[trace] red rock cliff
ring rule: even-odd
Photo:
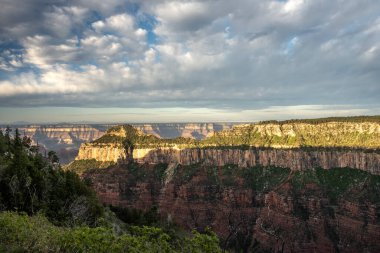
[[[319,183],[315,175],[316,171],[312,170],[304,177],[305,181],[301,186],[297,185],[304,172],[296,172],[284,169],[264,169],[258,174],[255,170],[232,168],[229,172],[226,167],[182,166],[171,165],[166,170],[166,177],[160,180],[155,173],[156,169],[151,165],[140,165],[139,170],[128,168],[135,165],[121,165],[105,170],[95,170],[88,172],[85,176],[91,179],[99,197],[104,203],[119,206],[147,210],[153,206],[157,206],[162,217],[172,221],[187,229],[202,229],[209,226],[222,238],[223,247],[251,252],[380,252],[380,208],[378,202],[371,200],[369,194],[373,190],[368,182],[379,179],[375,176],[355,180],[350,189],[341,192],[335,200],[327,194],[323,183]],[[336,184],[345,174],[337,177]],[[348,169],[338,169],[343,172]],[[257,174],[252,175],[249,171]]]

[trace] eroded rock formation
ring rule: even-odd
[[[369,172],[373,174],[380,174],[380,154],[377,150],[372,150],[316,149],[304,149],[284,149],[262,148],[244,149],[232,148],[234,149],[200,148],[183,149],[173,148],[156,148],[154,149],[133,149],[132,159],[139,163],[178,163],[184,165],[199,164],[221,166],[228,164],[234,164],[240,167],[250,167],[258,165],[269,166],[275,166],[287,168],[294,170],[304,170],[317,167],[321,167],[325,169],[338,167],[345,168],[343,167],[355,168]],[[121,160],[125,160],[129,156],[122,145],[96,144],[98,145],[86,144],[82,144],[81,148],[77,157],[78,160],[95,159],[99,161],[111,161],[116,162]]]
[[[327,175],[316,177],[317,172],[313,170],[314,176],[284,169],[273,170],[265,169],[256,174],[254,169],[239,169],[235,167],[229,172],[227,167],[191,166],[178,166],[168,181],[156,174],[157,169],[152,165],[140,165],[137,169],[128,167],[138,165],[124,164],[104,170],[96,170],[88,171],[85,176],[90,179],[101,201],[110,205],[147,210],[153,206],[157,206],[161,216],[168,221],[172,221],[187,229],[203,229],[208,226],[219,235],[225,248],[248,252],[380,252],[380,210],[377,196],[374,201],[367,195],[369,190],[379,190],[367,184],[376,176],[353,177],[356,182],[343,190],[330,194],[329,189],[334,189],[335,183],[345,185],[338,179],[348,175],[334,171],[337,181],[333,180],[327,186],[318,180]],[[298,186],[300,178],[305,181]],[[349,169],[338,169],[343,172]]]
[[[92,181],[95,190],[103,203],[123,207],[147,210],[154,206],[158,207],[159,214],[168,221],[172,221],[187,229],[203,229],[208,226],[220,236],[224,248],[240,252],[380,252],[380,154],[379,123],[367,122],[351,123],[343,122],[325,122],[321,124],[290,123],[246,125],[218,133],[201,142],[161,140],[142,135],[129,127],[114,128],[104,139],[82,145],[77,159],[120,162],[104,170],[95,169],[85,172],[82,176]],[[129,159],[133,159],[135,163],[124,163]]]
[[[103,136],[108,128],[115,125],[91,124],[57,124],[53,125],[36,125],[12,126],[13,130],[18,127],[20,134],[30,137],[34,144],[38,144],[43,149],[56,151],[59,155],[61,162],[66,163],[73,161],[77,155],[81,144],[95,140]],[[232,127],[233,123],[157,123],[155,124],[132,124],[135,128],[146,134],[151,134],[160,138],[168,138],[185,137],[198,139],[202,139],[213,134],[217,131],[229,129]],[[4,132],[5,126],[0,127]]]
[[[348,167],[360,169],[376,174],[380,174],[380,124],[376,122],[348,122],[344,121],[334,122],[296,122],[289,122],[266,123],[239,125],[229,130],[220,131],[201,141],[189,142],[185,139],[171,140],[163,140],[149,135],[145,136],[142,132],[129,126],[118,126],[107,131],[106,137],[98,140],[93,143],[86,143],[81,146],[77,160],[88,159],[95,159],[99,161],[111,161],[116,162],[129,157],[140,163],[176,163],[187,165],[199,163],[207,165],[222,166],[226,164],[234,164],[240,167],[249,167],[258,165],[286,167],[295,170],[303,170],[316,167],[321,167],[326,169],[336,167]],[[124,151],[126,142],[133,146],[133,152]]]

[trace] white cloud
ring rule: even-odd
[[[62,94],[67,93],[90,92],[96,92],[100,90],[96,85],[97,81],[104,79],[104,71],[93,66],[87,66],[83,67],[83,72],[72,71],[65,65],[56,65],[50,68],[39,75],[37,75],[32,72],[25,73],[13,78],[9,81],[0,81],[0,95],[5,97],[22,94]]]
[[[283,6],[283,11],[286,13],[290,13],[292,14],[298,11],[300,11],[305,3],[305,1],[303,0],[289,0],[285,2]]]
[[[134,18],[126,13],[110,16],[104,20],[96,21],[91,25],[95,32],[87,31],[84,38],[81,41],[84,51],[86,51],[88,55],[96,55],[98,60],[109,62],[110,61],[118,61],[122,59],[127,59],[129,60],[142,57],[143,53],[147,48],[146,38],[147,34],[146,30],[136,26]]]
[[[158,27],[159,32],[163,32],[164,28],[160,30],[161,27],[165,27],[169,30],[179,31],[183,32],[183,30],[188,31],[193,31],[198,29],[203,28],[204,23],[212,21],[212,12],[209,11],[207,3],[199,2],[171,2],[169,1],[164,3],[157,5],[154,11],[157,16],[158,21],[160,21],[163,25]]]
[[[41,68],[48,68],[56,63],[74,61],[78,54],[77,41],[75,38],[69,38],[64,41],[60,43],[54,43],[54,39],[49,36],[36,35],[32,37],[27,37],[21,41],[25,48],[24,61],[31,64],[35,65]]]
[[[72,30],[76,26],[80,26],[87,14],[88,10],[85,8],[75,6],[63,7],[58,7],[54,6],[52,11],[46,12],[45,11],[44,16],[45,20],[44,25],[50,32],[52,34],[59,38],[66,38],[71,35]]]
[[[104,106],[110,104],[117,106],[139,105],[143,107],[171,106],[221,108],[233,108],[243,110],[282,106],[313,104],[365,104],[369,107],[379,102],[380,31],[379,20],[380,3],[362,3],[350,0],[343,5],[336,1],[310,1],[306,0],[270,1],[239,0],[235,1],[135,1],[136,7],[114,0],[105,2],[90,0],[70,3],[64,2],[42,9],[42,14],[15,21],[0,10],[0,22],[2,30],[24,47],[13,57],[0,56],[0,69],[13,71],[21,66],[32,65],[37,71],[13,75],[0,81],[0,96],[9,98],[4,104],[13,98],[12,104],[27,102],[15,98],[26,94],[37,95],[29,100],[29,104],[67,104]],[[65,96],[46,99],[36,96],[55,92]],[[141,16],[148,17],[158,22],[147,25]],[[15,8],[7,8],[15,13],[29,13]],[[152,32],[147,28],[153,24]]]
[[[134,19],[130,15],[123,13],[124,14],[119,14],[108,17],[105,21],[98,21],[93,23],[92,26],[96,31],[100,33],[103,32],[114,32],[127,36],[135,32],[134,29]]]
[[[105,16],[109,16],[113,14],[121,9],[127,5],[128,3],[127,1],[113,0],[102,1],[96,0],[78,0],[74,2],[76,3],[77,5],[90,10],[98,12],[103,15]]]
[[[123,47],[119,38],[113,35],[92,35],[81,39],[81,43],[83,50],[95,60],[102,62],[104,61],[108,62],[113,60],[113,57],[122,54]]]
[[[13,71],[23,66],[23,59],[22,55],[19,50],[4,50],[0,55],[0,69],[2,70],[9,71]]]

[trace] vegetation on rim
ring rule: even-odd
[[[264,147],[305,148],[343,148],[376,149],[380,148],[380,133],[378,130],[380,122],[380,116],[360,116],[356,117],[337,117],[329,118],[296,120],[278,121],[265,121],[254,124],[240,125],[228,130],[221,131],[203,140],[196,140],[189,138],[180,137],[172,139],[161,139],[152,135],[146,135],[129,125],[116,126],[109,129],[106,134],[97,140],[93,141],[94,145],[99,144],[116,143],[125,147],[142,148],[172,147],[185,148],[230,148],[235,147],[245,149],[253,147]]]

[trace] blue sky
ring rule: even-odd
[[[271,119],[306,118],[332,116],[380,114],[380,1],[323,1],[300,0],[276,1],[229,0],[212,1],[167,1],[159,0],[129,1],[111,0],[107,1],[89,0],[68,1],[60,0],[51,1],[41,0],[0,0],[0,119],[0,123],[9,123],[15,121],[44,122],[128,122],[253,121]]]

